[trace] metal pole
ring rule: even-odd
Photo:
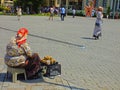
[[[59,0],[59,7],[61,7],[61,0]]]
[[[115,13],[116,1],[117,0],[114,0],[113,11],[113,18],[114,20]]]
[[[1,0],[1,7],[4,3],[4,0]]]
[[[88,0],[86,0],[86,4],[88,7]]]
[[[110,10],[112,10],[113,6],[113,0],[111,0],[110,3],[111,3],[110,6]]]
[[[68,9],[68,0],[66,0],[66,15],[67,17]]]
[[[117,11],[119,8],[119,0],[117,2]]]
[[[47,0],[47,5],[50,6],[50,4],[49,0]]]
[[[96,6],[98,9],[99,5],[99,0],[96,0]]]
[[[82,2],[82,10],[84,10],[84,8],[86,5],[86,1],[84,0]]]

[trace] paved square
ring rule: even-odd
[[[0,71],[0,90],[120,90],[120,20],[116,20],[104,19],[103,22],[102,36],[103,37],[98,40],[94,40],[92,37],[93,30],[94,28],[95,18],[78,17],[72,18],[72,16],[69,16],[65,17],[65,21],[61,21],[59,17],[54,17],[54,21],[49,21],[47,16],[22,16],[20,21],[18,21],[16,16],[0,16]],[[29,81],[30,80],[24,81],[19,81],[19,79],[17,83],[12,83],[11,80],[7,80],[5,79],[6,71],[6,67],[3,60],[5,53],[5,48],[7,44],[11,37],[15,35],[17,30],[22,27],[25,27],[29,29],[29,32],[28,41],[33,52],[38,52],[41,58],[42,58],[47,55],[50,55],[62,64],[62,75],[59,77],[54,78],[56,79],[47,79],[49,78],[40,79]]]

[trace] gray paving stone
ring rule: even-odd
[[[54,86],[52,90],[54,89],[59,90],[93,90],[120,90],[120,85],[119,87],[120,81],[120,69],[119,71],[120,65],[120,54],[119,56],[120,50],[120,44],[119,40],[120,36],[119,34],[120,22],[119,20],[115,20],[105,19],[103,21],[102,38],[99,39],[101,40],[93,40],[92,37],[93,30],[94,28],[95,18],[93,18],[77,17],[73,19],[72,17],[68,16],[65,18],[65,21],[61,22],[59,17],[55,17],[53,21],[48,21],[48,17],[32,16],[22,16],[21,20],[17,22],[17,17],[15,16],[0,16],[0,63],[0,77],[3,77],[3,78],[0,78],[0,87],[5,87],[1,89],[3,90],[7,90],[7,88],[11,89],[14,85],[18,89],[35,90],[39,89],[46,90],[51,89],[53,85]],[[10,40],[11,36],[15,36],[16,32],[20,27],[25,27],[29,29],[28,41],[30,44],[31,48],[33,52],[38,52],[41,58],[42,58],[47,55],[50,55],[62,64],[62,74],[60,78],[54,79],[45,79],[46,81],[37,80],[31,81],[19,81],[16,83],[12,83],[11,81],[7,80],[6,79],[3,83],[3,80],[4,76],[6,72],[6,68],[2,69],[5,65],[3,60],[5,53],[5,47],[9,40]],[[21,85],[19,88],[17,87]],[[47,88],[45,87],[43,86],[47,86]]]

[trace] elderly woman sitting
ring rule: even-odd
[[[37,75],[38,71],[40,71],[41,70],[40,61],[41,60],[38,55],[37,53],[32,53],[30,48],[26,41],[27,41],[28,30],[25,28],[20,28],[17,33],[15,37],[11,39],[7,46],[6,47],[5,63],[7,66],[15,68],[25,68],[26,72],[28,78],[30,78]]]

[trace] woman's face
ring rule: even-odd
[[[17,34],[16,37],[17,40],[20,40],[22,38],[22,34]]]

